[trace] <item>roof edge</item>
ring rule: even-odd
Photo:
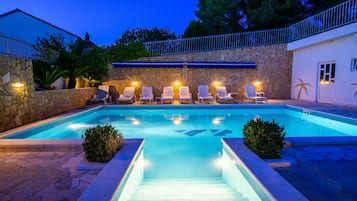
[[[78,39],[82,39],[81,37],[77,36],[77,35],[63,29],[46,21],[34,16],[35,15],[32,15],[18,8],[15,9],[2,14],[0,14],[0,19],[2,18],[10,15],[17,12],[21,13],[35,19],[48,25],[64,32],[72,36],[77,38]]]

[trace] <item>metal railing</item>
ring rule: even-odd
[[[290,32],[289,42],[297,40],[311,36],[320,33],[333,29],[349,24],[357,21],[357,0],[350,0],[336,6],[305,19],[294,24],[289,26]]]
[[[3,55],[18,58],[24,58],[31,59],[35,58],[35,52],[34,45],[30,43],[20,40],[6,36],[0,33],[0,55]]]
[[[323,32],[349,24],[357,21],[357,0],[350,0],[324,11],[292,25],[286,28],[249,32],[245,32],[229,34],[181,39],[173,40],[148,42],[144,43],[147,50],[154,55],[162,55],[186,53],[205,51],[253,46],[266,45],[290,42],[311,36]]]
[[[147,50],[154,55],[159,55],[174,54],[195,52],[204,51],[224,49],[233,48],[237,48],[254,46],[284,43],[288,42],[289,36],[289,28],[279,28],[281,29],[264,30],[260,31],[235,33],[229,34],[210,36],[201,37],[187,38],[172,40],[161,41],[145,42],[144,44]]]

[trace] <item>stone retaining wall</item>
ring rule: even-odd
[[[163,86],[171,86],[175,80],[180,81],[182,85],[188,85],[193,95],[193,99],[197,100],[197,85],[202,84],[209,84],[211,93],[215,94],[213,82],[217,81],[226,86],[229,92],[240,92],[239,98],[243,100],[245,98],[244,91],[245,84],[253,83],[259,80],[262,84],[257,86],[257,90],[264,91],[267,98],[277,98],[281,99],[290,98],[291,78],[292,54],[288,52],[286,43],[277,45],[261,46],[235,49],[221,50],[186,54],[151,57],[139,59],[139,61],[166,62],[185,62],[249,62],[256,62],[256,69],[232,69],[212,68],[208,69],[200,68],[188,69],[176,68],[114,68],[109,70],[109,80],[107,83],[114,86],[121,95],[125,86],[130,86],[133,80],[139,82],[140,86],[137,87],[136,94],[140,94],[142,86],[152,86],[156,96],[160,96]],[[176,95],[178,92],[177,86],[175,87]]]
[[[34,84],[32,68],[32,61],[24,59],[19,59],[2,56],[0,56],[0,132],[13,128],[24,125],[28,123],[43,119],[65,112],[85,106],[88,99],[96,93],[96,88],[88,88],[64,90],[40,91],[34,91]],[[22,83],[24,86],[16,87],[14,86],[15,83]],[[11,79],[7,82],[5,78],[9,74]]]
[[[31,104],[32,106],[30,110],[32,114],[30,120],[35,121],[47,118],[65,112],[84,107],[89,99],[96,93],[97,89],[93,87],[91,88],[67,89],[60,90],[42,91],[35,91],[32,99],[31,100]]]

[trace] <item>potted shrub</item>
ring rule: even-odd
[[[124,143],[124,139],[122,134],[111,125],[107,124],[103,126],[98,126],[91,128],[86,129],[85,134],[81,137],[85,140],[82,144],[86,159],[91,162],[106,162],[112,159],[113,156],[120,150]]]
[[[244,140],[244,144],[254,152],[261,158],[266,159],[281,158],[280,152],[284,145],[284,138],[285,136],[284,127],[279,125],[273,120],[272,122],[267,121],[263,121],[258,118],[249,121],[243,128]]]

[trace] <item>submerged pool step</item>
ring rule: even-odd
[[[201,201],[205,200],[216,201],[247,201],[247,198],[243,197],[241,193],[237,192],[233,189],[226,183],[220,178],[215,179],[186,179],[164,180],[145,180],[141,185],[130,201],[173,201],[180,201],[184,200],[195,201]]]

